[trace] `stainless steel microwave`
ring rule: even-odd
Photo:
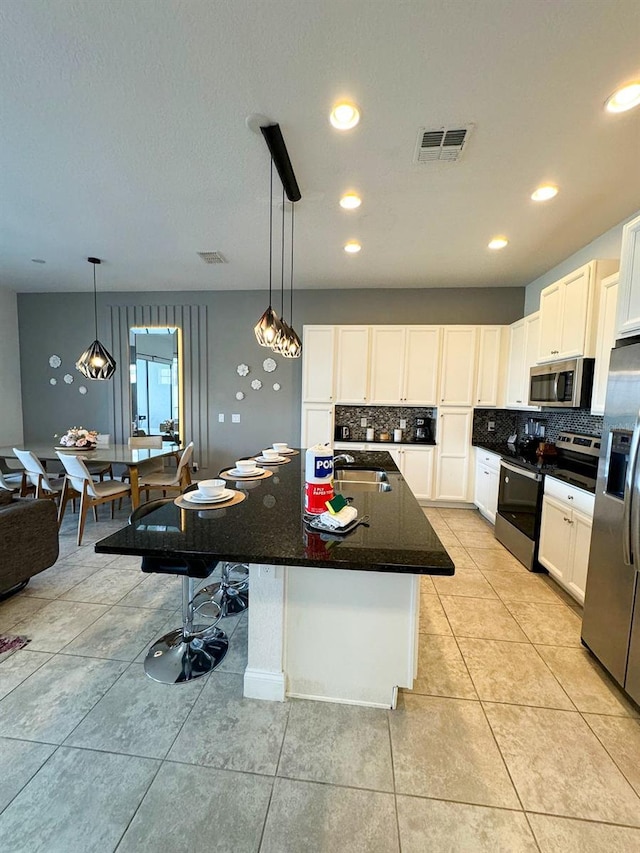
[[[590,408],[593,382],[594,364],[594,359],[582,358],[577,358],[569,360],[534,366],[530,370],[529,397],[529,404],[548,407],[585,408]]]

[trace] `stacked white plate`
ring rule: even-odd
[[[225,488],[221,494],[213,498],[205,496],[197,490],[185,493],[181,496],[187,501],[196,504],[206,504],[219,503],[230,499],[234,494],[234,490],[232,489]]]

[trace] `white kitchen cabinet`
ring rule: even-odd
[[[368,402],[369,370],[369,346],[370,330],[368,326],[337,326],[336,331],[337,336],[336,349],[336,401],[342,403],[362,404]]]
[[[548,476],[545,480],[545,490],[542,508],[542,516],[538,559],[560,585],[583,605],[586,584],[595,496],[583,490],[575,488]]]
[[[443,326],[441,358],[439,405],[466,406],[473,406],[473,399],[476,369],[477,326],[457,326]]]
[[[540,328],[540,313],[536,312],[523,318],[510,326],[510,336],[508,356],[508,368],[506,398],[505,404],[507,408],[513,408],[538,411],[539,407],[528,405],[530,367],[536,363],[538,352],[538,339]]]
[[[303,404],[301,422],[301,447],[305,448],[319,444],[331,443],[334,435],[334,408],[332,404]]]
[[[399,469],[417,500],[431,500],[433,492],[433,464],[435,447],[402,447],[399,452],[400,460]]]
[[[303,330],[302,369],[302,402],[332,402],[334,398],[335,337],[335,326],[304,326]]]
[[[436,405],[440,354],[441,327],[403,326],[373,326],[371,330],[371,358],[369,403],[384,405],[412,404],[421,405]]]
[[[617,261],[595,260],[590,262],[543,289],[540,296],[540,332],[537,362],[542,363],[576,357],[595,357],[597,316],[596,308],[601,280],[616,271]]]
[[[376,326],[371,329],[371,365],[369,402],[380,404],[398,404],[402,402],[404,381],[405,344],[405,328],[398,326]]]
[[[476,447],[475,456],[475,504],[482,515],[494,525],[497,511],[499,483],[500,462],[501,456]]]
[[[478,361],[477,373],[473,405],[480,407],[496,407],[501,403],[501,399],[504,380],[505,368],[502,345],[503,335],[506,331],[506,327],[500,326],[479,326]]]
[[[617,320],[616,326],[618,337],[625,337],[640,334],[640,215],[623,227],[620,264],[620,275]]]
[[[442,329],[436,326],[410,326],[406,328],[405,345],[403,402],[407,404],[426,406],[437,405]]]
[[[438,413],[436,472],[434,499],[442,501],[471,501],[470,479],[470,459],[473,412],[472,408],[442,408]]]
[[[611,352],[616,340],[616,320],[619,285],[619,274],[615,273],[602,281],[599,301],[595,364],[591,410],[591,414],[604,415],[606,391]]]

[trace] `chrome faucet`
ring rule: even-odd
[[[334,456],[333,459],[334,465],[338,461],[343,461],[348,464],[354,463],[355,461],[354,457],[347,453],[342,453]]]

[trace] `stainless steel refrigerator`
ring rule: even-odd
[[[611,356],[596,492],[594,519],[583,616],[582,639],[613,677],[636,702],[640,703],[640,378],[640,337],[627,342],[619,341]]]

